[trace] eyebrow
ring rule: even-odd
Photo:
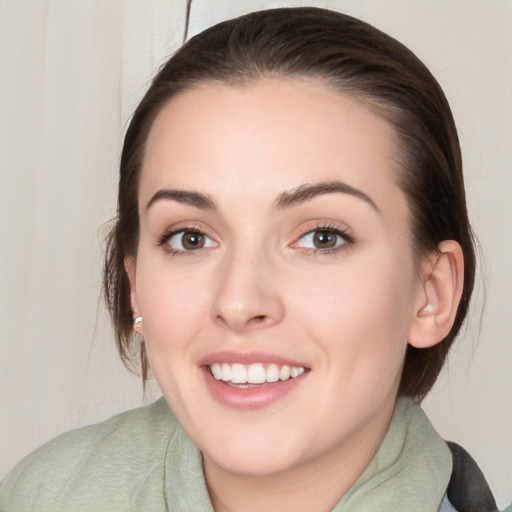
[[[198,192],[179,190],[162,189],[156,192],[149,201],[146,206],[146,211],[157,202],[161,200],[171,200],[183,204],[192,206],[204,210],[215,210],[216,206],[213,200],[207,195]]]
[[[319,196],[334,193],[339,193],[351,195],[365,202],[378,212],[380,212],[380,210],[374,201],[366,194],[360,190],[340,181],[327,181],[314,184],[307,184],[300,186],[293,190],[284,192],[279,196],[275,202],[275,209],[280,210],[290,208],[311,200]]]
[[[343,182],[337,181],[327,181],[314,184],[308,184],[302,185],[292,190],[281,193],[274,203],[274,208],[278,210],[282,210],[290,208],[311,200],[319,196],[334,193],[348,194],[362,200],[368,204],[379,213],[380,210],[372,199],[365,193]],[[199,192],[171,189],[163,189],[156,192],[151,198],[146,206],[146,211],[157,202],[163,200],[169,200],[198,208],[204,210],[217,210],[216,204],[210,196]]]

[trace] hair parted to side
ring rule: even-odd
[[[252,83],[263,77],[316,79],[327,86],[360,99],[371,109],[392,124],[398,134],[399,184],[407,198],[411,214],[411,229],[418,258],[437,250],[438,244],[445,240],[455,240],[461,245],[464,256],[464,288],[454,324],[448,336],[440,344],[421,350],[408,345],[399,393],[420,400],[427,394],[436,380],[448,352],[467,314],[475,277],[475,257],[472,233],[468,220],[458,137],[449,105],[438,83],[418,58],[402,44],[367,23],[337,12],[315,8],[284,8],[261,11],[223,22],[190,39],[160,70],[135,112],[126,134],[121,159],[117,218],[108,239],[104,271],[104,292],[115,329],[118,348],[123,361],[130,367],[137,345],[133,341],[130,289],[124,263],[126,256],[136,257],[139,231],[138,204],[138,185],[147,137],[157,114],[177,94],[205,83],[214,82],[237,86]],[[148,377],[148,363],[143,344],[140,353],[143,381]]]

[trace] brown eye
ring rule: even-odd
[[[338,235],[332,232],[326,231],[315,231],[313,237],[313,243],[316,248],[321,249],[328,248],[332,248],[336,246],[337,242]]]
[[[338,228],[321,228],[312,230],[303,235],[293,246],[298,247],[307,250],[323,252],[322,251],[328,252],[334,250],[341,249],[344,245],[353,243],[353,239],[343,230]]]
[[[193,232],[185,232],[182,236],[182,244],[185,250],[192,250],[197,249],[203,247],[205,242],[204,237],[201,233]]]
[[[173,235],[169,237],[167,242],[171,249],[177,252],[187,252],[209,247],[214,247],[215,243],[212,239],[200,231],[190,230],[183,230],[173,234]]]

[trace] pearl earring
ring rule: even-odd
[[[142,316],[138,315],[134,320],[133,328],[136,333],[142,336],[143,335],[142,324]]]

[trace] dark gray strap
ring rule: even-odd
[[[498,510],[495,500],[488,484],[482,472],[475,461],[468,452],[459,445],[452,442],[446,442],[452,453],[453,464],[453,468],[447,492],[448,497],[450,502],[458,512],[495,512]]]

